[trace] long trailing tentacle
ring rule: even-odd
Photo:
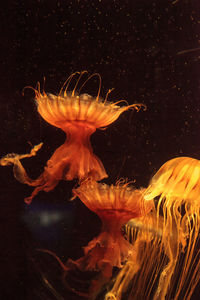
[[[76,266],[76,263],[71,260],[70,259],[68,265],[63,263],[61,259],[52,251],[51,250],[38,248],[37,251],[38,251],[49,254],[50,256],[54,257],[64,272],[62,276],[63,284],[71,291],[75,294],[88,299],[89,295],[90,294],[79,291],[74,288],[70,286],[66,279],[68,271],[72,270],[73,269],[72,265],[75,266]],[[83,282],[77,279],[75,280],[78,281],[80,284],[80,282],[82,283]],[[71,279],[71,276],[70,277]]]
[[[49,254],[50,255],[54,257],[57,261],[61,267],[64,271],[68,271],[69,269],[62,261],[54,252],[47,249],[43,249],[39,248],[36,250],[38,251]]]

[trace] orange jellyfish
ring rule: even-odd
[[[155,300],[160,299],[190,299],[195,288],[200,278],[200,255],[198,247],[198,240],[200,225],[200,161],[189,157],[178,157],[166,162],[153,177],[145,193],[145,199],[152,201],[153,198],[158,197],[157,210],[157,223],[160,219],[160,210],[163,216],[162,237],[162,244],[169,259],[166,265],[162,270],[154,297]]]
[[[140,218],[131,220],[125,226],[126,235],[133,246],[134,251],[116,277],[113,286],[105,296],[105,300],[120,300],[123,294],[129,287],[129,295],[125,298],[129,300],[144,299],[152,299],[156,300],[173,299],[190,299],[197,284],[200,278],[200,254],[198,240],[200,225],[200,161],[189,157],[179,157],[166,162],[153,177],[144,193],[144,200],[148,202],[154,200],[155,204],[155,210]]]
[[[39,114],[50,124],[59,128],[65,132],[67,137],[65,142],[54,153],[48,161],[43,173],[35,180],[30,179],[19,160],[28,155],[9,154],[0,160],[0,165],[5,165],[14,164],[14,176],[21,182],[35,187],[30,197],[25,198],[25,202],[29,204],[34,196],[40,191],[49,191],[55,188],[60,180],[72,180],[77,177],[80,181],[90,177],[98,181],[106,177],[107,174],[102,163],[98,157],[93,154],[92,148],[90,142],[90,136],[98,128],[103,128],[114,122],[123,112],[131,108],[139,110],[142,104],[135,104],[123,106],[116,105],[124,100],[122,100],[115,103],[107,102],[107,97],[111,90],[108,91],[105,100],[100,99],[101,79],[100,74],[92,74],[99,76],[100,82],[97,97],[95,98],[87,94],[81,94],[77,92],[77,87],[81,77],[85,72],[80,73],[76,72],[69,77],[61,89],[59,95],[47,94],[44,91],[40,93],[40,86],[38,83],[38,89],[34,89],[36,102]],[[80,74],[72,91],[68,92],[69,85],[72,79],[76,74]],[[85,84],[91,77],[91,75],[80,87],[79,92]],[[27,156],[32,156],[31,153]]]
[[[86,271],[100,271],[100,275],[104,282],[108,280],[112,275],[113,267],[121,268],[127,259],[131,254],[133,250],[132,246],[129,242],[125,240],[121,232],[122,225],[132,218],[137,218],[146,214],[153,209],[153,201],[149,201],[145,202],[143,197],[144,193],[144,189],[135,189],[127,183],[119,183],[110,186],[92,181],[81,183],[81,186],[73,190],[74,195],[78,196],[85,205],[99,216],[102,222],[102,226],[101,233],[91,241],[89,243],[84,249],[84,256],[76,261],[75,264],[80,269]],[[93,284],[93,290],[98,289],[98,283],[101,287],[100,281]]]

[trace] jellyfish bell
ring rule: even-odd
[[[118,104],[124,100],[113,103],[106,101],[111,90],[108,91],[105,100],[100,99],[101,82],[101,78],[99,74],[94,74],[85,81],[80,88],[78,94],[77,87],[82,75],[86,72],[76,72],[68,78],[62,87],[58,95],[49,94],[44,91],[40,92],[40,84],[34,89],[37,108],[39,113],[46,122],[63,130],[66,134],[66,141],[56,150],[48,161],[43,173],[35,180],[30,179],[19,160],[26,156],[16,154],[16,156],[9,160],[9,164],[13,162],[15,170],[15,177],[21,182],[36,187],[29,198],[24,199],[27,203],[31,202],[33,197],[43,190],[47,192],[55,188],[60,180],[72,180],[77,178],[81,181],[89,177],[98,181],[108,176],[101,161],[93,152],[90,142],[90,136],[95,132],[97,128],[104,128],[112,123],[125,111],[131,108],[138,111],[144,105],[140,104],[136,104],[120,106]],[[87,94],[80,94],[80,90],[92,76],[98,76],[100,81],[98,93],[95,98]],[[78,73],[79,76],[71,93],[67,90],[71,81]]]
[[[200,161],[189,157],[178,157],[165,162],[153,177],[150,182],[149,186],[145,193],[145,199],[147,200],[152,199],[158,196],[161,196],[161,200],[163,198],[171,199],[173,201],[175,199],[179,199],[182,201],[192,202],[194,204],[200,202],[200,186],[199,182],[200,178]]]

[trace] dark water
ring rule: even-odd
[[[56,94],[65,80],[72,72],[86,70],[91,74],[97,71],[102,77],[101,97],[104,97],[109,88],[115,88],[109,99],[115,101],[126,99],[130,104],[137,102],[147,104],[147,111],[139,113],[128,111],[104,131],[97,131],[92,138],[93,150],[101,159],[109,175],[107,183],[112,183],[122,177],[136,180],[136,187],[146,186],[153,173],[168,159],[178,156],[189,156],[200,159],[200,103],[199,99],[200,89],[200,5],[198,0],[160,1],[143,0],[117,1],[106,0],[66,1],[12,1],[1,4],[1,27],[2,31],[0,43],[1,63],[0,74],[1,78],[0,93],[0,151],[1,156],[11,152],[26,153],[30,148],[29,142],[34,145],[43,141],[45,145],[38,156],[23,163],[32,177],[37,177],[51,154],[64,140],[64,133],[46,123],[38,114],[33,100],[34,94],[28,89],[22,97],[22,89],[28,85],[35,87],[37,81],[43,82],[46,77],[45,90]],[[94,215],[77,200],[69,202],[73,183],[62,182],[50,193],[40,193],[30,207],[25,206],[22,199],[31,193],[31,189],[15,181],[11,167],[0,168],[1,195],[0,210],[2,265],[0,291],[4,299],[57,299],[55,295],[48,291],[48,286],[42,286],[39,272],[53,273],[56,268],[55,281],[59,276],[59,267],[53,259],[34,252],[36,248],[47,248],[55,252],[66,261],[69,257],[76,259],[82,255],[81,248],[98,232],[100,225],[98,218]],[[84,91],[94,96],[98,93],[98,82],[95,78],[87,84]],[[82,299],[69,293],[63,299]],[[192,299],[198,299],[199,287],[197,287]],[[58,285],[57,290],[63,289]]]

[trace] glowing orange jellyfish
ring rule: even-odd
[[[74,194],[80,198],[85,205],[99,216],[102,222],[102,226],[101,233],[91,241],[89,243],[84,249],[84,256],[74,263],[82,270],[89,270],[91,271],[96,270],[101,272],[101,276],[105,279],[109,279],[112,275],[112,271],[113,267],[121,268],[133,250],[129,242],[126,241],[122,235],[121,230],[122,225],[132,218],[137,218],[147,214],[153,207],[153,201],[149,201],[145,202],[143,197],[144,193],[144,189],[135,189],[127,183],[122,184],[120,182],[115,185],[110,186],[92,181],[83,183],[79,188],[73,190]],[[93,289],[97,288],[93,282]]]
[[[40,93],[40,87],[38,83],[38,89],[34,89],[38,111],[39,113],[48,123],[61,129],[65,132],[67,137],[65,143],[57,149],[48,161],[43,173],[35,180],[29,178],[19,160],[28,155],[11,154],[4,157],[0,160],[0,165],[14,164],[14,175],[20,182],[36,187],[29,198],[24,199],[26,203],[30,203],[35,195],[42,190],[47,192],[53,189],[57,185],[60,180],[71,180],[77,177],[80,181],[91,176],[94,180],[100,180],[107,177],[106,171],[98,157],[93,154],[92,148],[90,142],[90,135],[95,132],[96,128],[103,128],[114,122],[123,112],[131,108],[138,110],[143,105],[139,104],[134,104],[120,107],[116,105],[124,100],[115,103],[107,102],[107,97],[111,90],[107,94],[105,100],[100,99],[101,79],[99,74],[93,74],[99,76],[100,82],[97,97],[95,98],[87,94],[77,94],[76,90],[81,77],[85,72],[80,73],[76,72],[69,77],[61,89],[59,95],[47,94],[44,91]],[[76,74],[80,74],[78,79],[72,92],[67,91],[71,80]],[[82,85],[79,91],[91,77],[91,75]],[[27,156],[32,156],[31,153]],[[38,146],[34,146],[36,147],[38,151]]]
[[[111,290],[105,296],[105,300],[120,300],[123,293],[131,286],[131,291],[126,298],[130,300],[143,299],[165,300],[166,299],[190,299],[195,288],[200,278],[200,252],[198,248],[198,240],[200,225],[200,161],[187,157],[179,157],[166,162],[153,177],[148,187],[144,193],[144,200],[149,201],[154,200],[156,204],[155,211],[143,217],[129,221],[129,225],[126,225],[126,233],[133,246],[134,251],[122,269],[114,280],[114,284]]]
[[[178,299],[182,294],[181,299],[190,299],[195,288],[200,278],[200,265],[198,245],[198,238],[200,226],[200,161],[189,157],[178,157],[166,162],[153,177],[146,191],[145,200],[151,200],[159,195],[157,210],[157,220],[160,220],[159,211],[161,210],[164,217],[162,243],[169,258],[169,262],[163,270],[160,277],[157,289],[155,294],[154,299],[162,299],[169,298],[175,281],[176,283],[176,291],[173,299]],[[173,278],[179,276],[177,281]],[[184,257],[182,257],[181,253],[184,253]],[[176,233],[171,235],[172,231]]]

